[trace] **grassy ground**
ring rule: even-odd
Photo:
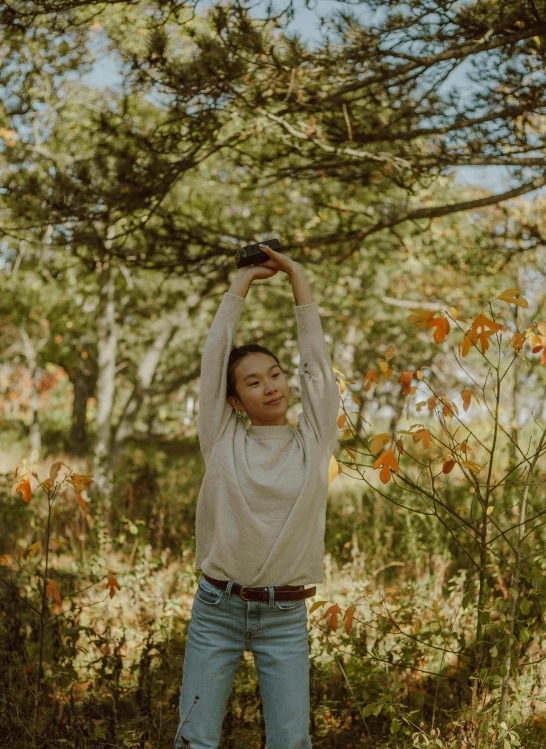
[[[51,598],[44,640],[43,699],[35,722],[34,701],[40,640],[40,618],[17,595],[40,607],[35,573],[43,569],[45,553],[28,551],[45,533],[48,509],[39,493],[28,504],[10,494],[11,477],[5,475],[0,505],[1,554],[24,553],[20,560],[26,572],[13,563],[0,566],[0,676],[0,723],[7,748],[31,747],[34,721],[40,747],[171,747],[178,722],[178,701],[187,628],[198,577],[193,567],[195,504],[203,468],[199,454],[189,442],[159,449],[135,447],[118,469],[111,526],[108,530],[98,500],[89,501],[89,520],[82,525],[82,514],[72,492],[55,500],[51,528],[50,578],[57,580],[62,598],[60,605]],[[487,730],[497,711],[499,689],[484,694],[478,709],[471,709],[466,652],[472,643],[472,612],[461,605],[468,575],[463,563],[438,528],[406,515],[373,494],[362,483],[339,475],[330,487],[323,583],[318,585],[315,600],[328,602],[310,613],[311,733],[314,747],[382,747],[439,746],[448,749],[492,746]],[[501,749],[521,744],[531,749],[546,746],[545,676],[540,644],[532,641],[524,660],[538,662],[517,673],[510,696],[508,728],[518,729]],[[265,729],[253,655],[246,652],[230,695],[223,728],[222,749],[265,748]],[[64,460],[75,470],[86,473],[90,466],[59,454],[44,461],[46,470],[54,459]],[[112,598],[103,582],[112,574],[120,586]],[[342,616],[355,603],[354,618],[348,634]],[[341,608],[336,629],[327,609],[335,603]],[[13,449],[0,460],[4,468],[17,452]]]

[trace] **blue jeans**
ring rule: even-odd
[[[312,749],[308,726],[310,708],[309,687],[309,640],[306,599],[294,601],[274,601],[273,585],[269,589],[269,601],[245,601],[230,591],[234,581],[229,581],[226,591],[221,590],[201,576],[193,603],[186,644],[180,700],[180,720],[175,739],[175,749],[217,749],[220,739],[225,710],[237,668],[246,649],[252,651],[257,672],[265,722],[267,749]]]

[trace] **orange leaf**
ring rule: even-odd
[[[512,341],[512,346],[516,352],[517,354],[522,349],[525,339],[523,334],[520,331],[516,332]]]
[[[433,318],[427,321],[427,327],[431,328],[435,328],[434,334],[433,336],[436,343],[439,343],[443,341],[450,329],[449,323],[447,318],[443,317]]]
[[[22,497],[26,503],[30,502],[32,497],[31,486],[29,480],[25,479],[18,485],[15,491],[18,492],[22,492]]]
[[[345,413],[343,413],[338,417],[337,421],[337,425],[340,429],[346,421],[346,417],[347,418]]]
[[[373,380],[378,385],[378,377],[376,372],[374,369],[370,369],[366,374],[364,380],[365,388],[366,392],[370,390],[372,382]]]
[[[385,484],[388,483],[391,477],[391,468],[397,475],[399,472],[399,465],[395,456],[391,448],[389,448],[377,458],[372,467],[374,470],[382,466],[380,473],[380,481]]]
[[[413,435],[413,439],[414,443],[416,443],[421,440],[423,441],[423,447],[426,449],[430,447],[430,434],[429,430],[423,428],[416,431]]]
[[[356,459],[355,455],[349,448],[345,447],[346,452],[348,453],[353,460],[354,461],[356,461]]]
[[[46,591],[46,598],[48,598],[52,595],[58,605],[61,605],[61,597],[59,588],[57,584],[54,580],[48,579],[48,585]]]
[[[397,441],[396,439],[396,445],[399,452],[401,454],[404,452],[402,439],[398,439]]]
[[[83,489],[88,485],[94,482],[94,480],[91,474],[79,474],[73,473],[68,482],[72,484],[73,488],[77,491],[81,491]]]
[[[325,614],[330,615],[330,626],[333,631],[336,631],[338,627],[338,614],[341,614],[341,608],[336,604],[334,604],[326,610]]]
[[[432,411],[434,408],[436,404],[436,400],[437,400],[436,396],[431,396],[427,401],[429,411]]]
[[[465,411],[467,411],[470,405],[471,399],[472,394],[470,390],[466,389],[461,392],[461,397],[463,401],[463,407]]]
[[[391,343],[388,348],[385,354],[385,360],[388,361],[392,358],[393,358],[395,352],[394,347]]]
[[[87,507],[85,502],[81,494],[82,493],[76,492],[76,497],[79,505],[82,511],[85,513],[87,512]]]
[[[414,371],[405,371],[401,373],[399,378],[397,382],[402,384],[402,390],[404,395],[410,394],[411,390],[411,384],[413,377]]]
[[[343,618],[345,622],[344,628],[346,633],[349,634],[351,629],[355,608],[355,604],[352,604],[347,608]]]
[[[489,347],[489,338],[499,331],[507,327],[495,322],[487,317],[482,313],[479,313],[472,324],[470,329],[465,335],[462,356],[466,356],[470,348],[471,343],[477,345],[478,339],[481,346],[481,353],[484,354]]]

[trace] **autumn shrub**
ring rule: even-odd
[[[502,423],[501,412],[510,392],[508,373],[520,363],[530,366],[522,349],[541,354],[540,367],[546,366],[546,322],[509,325],[502,315],[502,303],[525,309],[529,306],[519,289],[508,289],[492,300],[485,299],[474,320],[462,306],[435,310],[412,309],[407,320],[432,333],[435,343],[441,344],[453,328],[459,328],[461,342],[451,348],[455,362],[449,383],[437,381],[433,362],[409,367],[406,362],[397,366],[395,348],[392,343],[363,378],[368,392],[397,375],[409,424],[362,438],[354,431],[351,416],[345,408],[337,423],[345,429],[347,459],[331,457],[329,475],[330,482],[345,468],[349,476],[355,472],[383,503],[392,503],[397,515],[418,528],[413,538],[422,542],[429,533],[451,554],[434,594],[422,589],[423,581],[399,572],[396,587],[365,585],[359,596],[354,593],[344,613],[336,602],[325,609],[326,631],[336,632],[342,612],[346,636],[357,626],[375,629],[374,651],[363,650],[359,640],[348,641],[353,659],[368,657],[387,664],[393,673],[409,670],[413,692],[420,673],[427,677],[425,699],[435,678],[456,679],[459,698],[454,705],[464,716],[443,743],[434,724],[440,703],[435,695],[432,711],[424,698],[418,726],[405,702],[395,703],[405,689],[401,676],[389,678],[389,690],[364,707],[361,717],[389,713],[392,735],[400,733],[417,743],[451,746],[450,742],[461,742],[468,747],[520,746],[519,734],[505,722],[507,714],[520,726],[536,719],[536,707],[521,710],[520,689],[527,685],[529,669],[542,662],[541,651],[545,633],[542,609],[546,595],[544,505],[539,487],[545,482],[541,460],[546,452],[546,429],[534,419],[518,439],[518,425]],[[400,535],[398,547],[391,544],[397,525],[389,520],[391,538],[378,536],[401,556],[408,552]],[[478,419],[466,415],[472,404],[482,410]],[[330,601],[315,601],[310,611],[325,607]],[[471,353],[479,362],[465,365],[463,360]],[[425,542],[423,558],[432,558]],[[340,371],[342,393],[345,389],[345,377]]]

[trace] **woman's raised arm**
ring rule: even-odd
[[[260,245],[270,258],[263,266],[273,269],[284,271],[290,278],[296,304],[295,308],[299,342],[300,356],[298,371],[300,378],[303,415],[313,431],[318,441],[328,450],[333,452],[337,439],[338,432],[337,421],[339,410],[339,387],[334,375],[333,367],[324,336],[318,308],[313,299],[311,289],[302,266],[281,253],[271,250],[268,246]]]
[[[210,450],[215,442],[221,437],[230,417],[235,417],[233,409],[226,399],[227,391],[227,367],[235,333],[248,290],[254,279],[272,277],[276,271],[259,266],[252,266],[239,269],[228,291],[224,295],[209,330],[202,352],[199,395],[199,407],[197,419],[197,431],[201,449],[206,461]]]

